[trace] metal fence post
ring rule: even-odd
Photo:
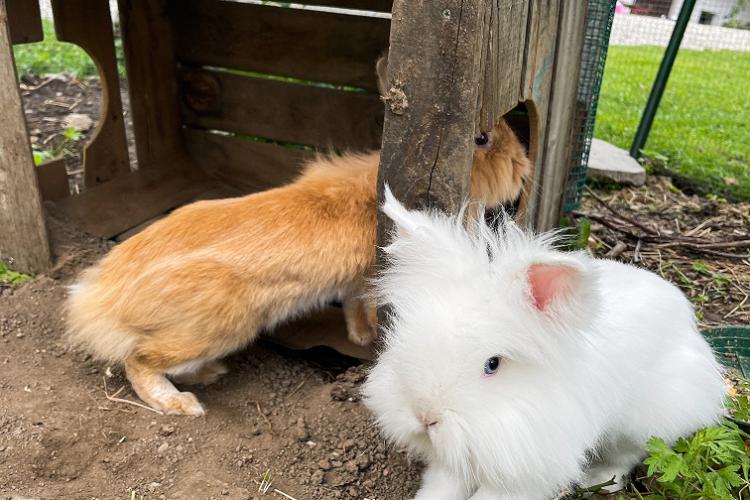
[[[651,129],[656,112],[658,108],[688,23],[697,0],[684,0],[668,45],[666,49],[654,82],[650,95],[643,113],[630,150],[630,156],[637,159],[640,157],[640,153],[646,142]]]

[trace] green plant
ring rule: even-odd
[[[37,145],[33,145],[32,148],[33,160],[35,165],[37,166],[52,158],[53,156],[51,152],[43,149],[39,149]]]
[[[31,279],[31,276],[15,271],[11,270],[4,261],[0,259],[0,282],[7,283],[13,285],[19,285]]]
[[[591,224],[590,220],[584,217],[576,219],[571,219],[564,215],[560,220],[560,226],[565,229],[564,236],[562,242],[562,247],[572,250],[581,250],[587,248],[591,234]]]
[[[726,404],[727,409],[732,417],[736,420],[750,424],[750,382],[739,374],[736,370],[729,370],[725,376],[731,381],[731,386]]]
[[[74,151],[72,148],[73,144],[79,140],[82,136],[81,132],[71,127],[67,127],[62,134],[62,141],[55,147],[50,150],[39,149],[37,145],[33,145],[32,149],[34,164],[38,166],[48,160],[62,156],[63,157],[67,157],[73,155]]]
[[[81,48],[73,44],[57,41],[53,23],[48,20],[43,20],[43,29],[44,37],[41,42],[17,45],[13,47],[16,64],[19,75],[41,75],[53,73],[62,73],[78,77],[97,76],[96,65],[89,55]],[[124,59],[122,45],[119,38],[115,36],[115,49],[120,76],[124,76]]]
[[[649,483],[649,494],[643,498],[654,500],[678,499],[683,500],[734,500],[740,498],[750,498],[748,490],[750,486],[750,459],[748,458],[744,439],[749,437],[734,424],[728,423],[702,429],[689,439],[680,439],[673,447],[669,447],[662,439],[652,438],[647,444],[646,448],[650,456],[644,462],[648,467],[648,475],[657,479]]]

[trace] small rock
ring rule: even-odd
[[[295,436],[297,440],[303,442],[309,440],[309,433],[307,428],[306,423],[303,417],[299,417],[296,422],[294,432]]]
[[[315,484],[322,484],[324,481],[325,475],[323,471],[321,470],[317,470],[312,474],[311,481]]]
[[[341,447],[346,451],[348,451],[354,448],[355,444],[354,440],[348,439],[341,443]]]
[[[627,184],[636,186],[640,186],[645,183],[646,175],[644,168],[635,159],[630,156],[628,152],[602,140],[597,139],[593,139],[590,150],[587,177],[599,178],[613,181],[620,184]]]
[[[331,469],[331,463],[328,461],[324,459],[318,462],[318,465],[320,469],[326,471]]]
[[[147,487],[150,492],[154,492],[155,490],[161,486],[161,483],[155,482],[151,482]]]
[[[169,444],[167,442],[163,442],[157,449],[157,452],[158,454],[162,454],[169,448]]]
[[[92,127],[94,123],[90,116],[85,114],[79,113],[72,113],[63,118],[63,123],[66,127],[74,129],[74,130],[83,132],[88,130]]]
[[[331,398],[336,401],[347,401],[350,397],[349,391],[347,389],[343,384],[337,384],[332,387],[330,394]]]
[[[166,436],[173,434],[175,430],[174,426],[170,424],[164,424],[166,425],[162,425],[159,431],[159,434]]]
[[[369,467],[371,462],[369,457],[366,454],[362,453],[357,455],[354,461],[360,470],[363,470]]]

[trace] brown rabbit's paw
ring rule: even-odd
[[[185,373],[173,376],[173,380],[179,384],[192,385],[204,385],[204,386],[212,384],[219,380],[228,370],[224,364],[217,361],[213,361],[205,364],[195,372]]]
[[[377,331],[375,328],[369,327],[361,327],[354,329],[350,329],[348,332],[348,339],[353,343],[360,346],[367,346],[371,344],[375,339],[377,335]]]
[[[169,397],[160,405],[163,412],[168,415],[178,415],[201,416],[205,415],[205,410],[194,394],[187,392],[180,392]]]

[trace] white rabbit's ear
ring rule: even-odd
[[[574,260],[565,260],[531,264],[527,270],[528,288],[531,302],[538,311],[546,312],[552,307],[571,305],[570,302],[577,302],[584,290],[580,290],[584,285],[585,272],[580,263]]]
[[[383,211],[394,223],[396,227],[398,236],[402,237],[412,235],[420,225],[420,221],[425,219],[415,212],[411,212],[402,205],[395,197],[392,193],[387,183],[384,187],[384,196],[385,200],[382,206]]]
[[[387,93],[387,78],[388,56],[388,51],[386,50],[379,58],[376,63],[376,69],[378,89],[381,97],[385,97]]]

